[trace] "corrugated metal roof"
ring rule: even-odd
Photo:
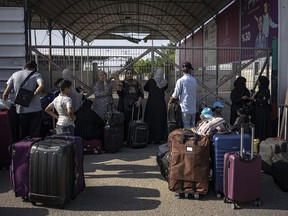
[[[233,0],[159,0],[157,1],[147,0],[56,0],[28,0],[28,6],[32,11],[31,16],[32,18],[31,29],[48,29],[48,20],[51,21],[53,28],[66,30],[88,43],[96,39],[123,39],[123,35],[127,38],[146,39],[167,39],[173,42],[179,42],[198,28]],[[20,0],[8,1],[3,0],[0,5],[5,6],[15,5],[20,6],[24,1]],[[123,33],[122,37],[114,33]]]

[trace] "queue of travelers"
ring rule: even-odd
[[[197,114],[196,102],[197,84],[196,79],[192,76],[194,69],[189,61],[182,64],[182,70],[183,76],[177,80],[174,90],[167,104],[165,101],[165,92],[168,88],[168,83],[164,76],[164,69],[159,67],[142,88],[141,84],[134,76],[133,68],[128,68],[125,72],[125,79],[120,81],[118,76],[114,76],[115,85],[119,99],[117,107],[117,111],[124,113],[124,143],[127,139],[129,123],[133,120],[141,119],[144,115],[144,120],[149,126],[149,143],[157,144],[167,141],[168,134],[167,121],[167,110],[172,102],[178,101],[181,108],[182,115],[183,127],[189,129],[195,127],[197,123],[207,118],[222,117],[222,110],[226,107],[219,101],[215,101],[211,108],[205,103]],[[45,109],[45,112],[56,120],[56,134],[66,133],[71,135],[75,135],[75,124],[81,125],[81,116],[85,116],[90,115],[97,127],[103,127],[107,119],[107,112],[113,111],[113,84],[105,71],[99,71],[97,80],[93,87],[93,92],[96,98],[92,101],[87,99],[73,87],[72,83],[73,73],[70,69],[64,69],[62,73],[62,77],[56,80],[55,85],[60,92],[59,95],[52,100]],[[231,92],[230,96],[232,104],[231,106],[230,125],[235,130],[239,130],[239,126],[243,123],[251,122],[255,124],[255,137],[263,140],[271,136],[271,121],[270,117],[271,107],[269,103],[270,98],[269,83],[269,79],[264,76],[260,76],[257,81],[258,90],[254,95],[250,95],[250,93],[246,86],[246,79],[240,75],[234,82],[234,88]],[[44,88],[44,81],[41,74],[37,70],[37,63],[33,60],[26,63],[23,69],[12,74],[7,82],[7,86],[3,94],[3,100],[7,100],[9,95],[13,89],[17,96],[22,81],[31,73],[33,73],[26,83],[25,88],[35,92],[28,108],[15,103],[16,109],[19,116],[20,123],[21,139],[28,136],[35,137],[39,137],[42,118],[42,112],[40,95]],[[143,107],[144,91],[148,92],[148,97],[143,116]],[[97,137],[104,137],[101,134]],[[77,113],[79,113],[79,120]]]

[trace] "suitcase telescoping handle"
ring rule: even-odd
[[[243,158],[243,148],[244,144],[243,146],[244,138],[244,128],[246,127],[250,127],[251,129],[251,150],[250,159],[253,159],[254,155],[254,140],[255,128],[254,124],[250,123],[243,123],[245,124],[241,124],[241,131],[240,148],[240,157]]]
[[[133,121],[134,113],[135,105],[133,105],[132,108],[131,121],[132,122]],[[140,120],[140,107],[138,107],[137,120]]]

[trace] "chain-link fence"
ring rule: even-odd
[[[120,73],[120,80],[124,80],[124,71],[128,68],[133,68],[135,77],[144,85],[147,80],[153,76],[153,72],[159,67],[163,68],[165,72],[165,77],[168,81],[168,89],[166,95],[167,100],[173,92],[176,81],[182,75],[181,70],[181,64],[186,61],[190,61],[195,69],[193,75],[198,80],[197,103],[205,102],[208,106],[212,106],[215,101],[220,100],[224,105],[223,116],[229,120],[230,110],[230,93],[233,88],[234,81],[239,75],[244,76],[247,80],[247,85],[248,89],[255,89],[255,84],[259,75],[271,76],[270,63],[271,61],[269,49],[244,48],[204,48],[182,47],[98,47],[90,46],[84,47],[43,46],[41,47],[31,47],[32,54],[38,62],[39,70],[43,75],[46,85],[46,92],[50,91],[53,87],[53,81],[62,76],[62,69],[68,68],[74,71],[75,87],[81,86],[87,92],[94,93],[89,90],[97,80],[97,74],[99,70],[105,70],[110,78],[113,73]],[[113,95],[117,101],[117,95],[115,92]],[[147,92],[144,97],[147,98]]]

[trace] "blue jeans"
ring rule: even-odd
[[[65,126],[57,125],[56,123],[56,134],[62,135],[60,134],[74,136],[75,132],[75,127],[71,125],[69,126]]]
[[[196,114],[192,114],[184,113],[182,111],[182,115],[183,127],[187,129],[192,129],[190,128],[195,127],[195,120]]]

